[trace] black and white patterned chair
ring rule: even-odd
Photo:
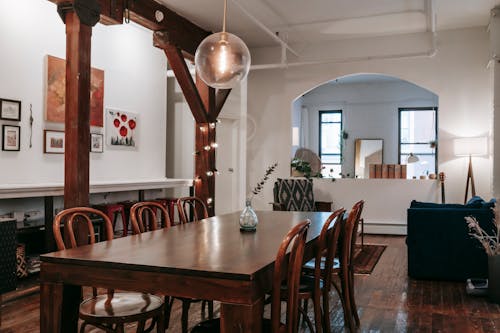
[[[325,210],[330,211],[331,207],[331,202],[316,202],[314,199],[313,186],[313,182],[311,179],[303,178],[288,178],[284,179],[278,178],[274,184],[273,193],[274,195],[273,210],[286,211],[321,211]],[[329,209],[322,209],[326,206]]]

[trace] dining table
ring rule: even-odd
[[[232,333],[239,332],[260,333],[265,296],[271,289],[274,264],[278,249],[284,237],[293,226],[304,220],[311,220],[306,242],[305,261],[314,257],[314,247],[322,228],[330,213],[318,212],[257,211],[258,224],[255,232],[240,232],[239,221],[240,211],[212,217],[191,223],[177,225],[172,227],[41,255],[41,270],[40,333],[60,333],[77,332],[79,307],[83,286],[142,292],[162,295],[220,301],[221,332]]]

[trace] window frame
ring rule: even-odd
[[[321,161],[322,165],[324,164],[322,158],[323,155],[328,156],[335,156],[339,155],[340,163],[327,163],[333,165],[340,165],[342,169],[343,155],[343,146],[342,142],[343,138],[342,139],[343,125],[344,120],[343,117],[343,110],[319,110],[319,117],[318,121],[319,127],[318,150],[318,154]],[[340,123],[340,135],[341,139],[340,152],[339,154],[334,154],[322,153],[322,124],[337,124]],[[322,122],[322,114],[340,114],[340,122]]]
[[[434,149],[435,168],[434,172],[437,176],[438,172],[438,162],[437,158],[438,154],[438,144],[437,146],[438,138],[438,107],[403,107],[398,109],[398,164],[401,164],[401,149],[402,141],[401,134],[402,136],[401,129],[401,116],[402,112],[413,111],[435,111],[435,124],[434,128],[435,140],[436,145]],[[411,142],[403,144],[422,145],[428,145],[430,142]],[[427,153],[417,154],[420,155],[429,156],[433,154]]]

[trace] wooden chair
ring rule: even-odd
[[[343,306],[345,325],[348,326],[351,332],[355,332],[355,327],[359,325],[359,319],[356,306],[354,294],[354,273],[353,260],[358,226],[364,202],[359,200],[352,208],[346,220],[342,220],[343,213],[337,217],[341,220],[335,226],[339,227],[336,243],[340,243],[340,247],[331,243],[330,245],[335,246],[335,249],[330,249],[334,255],[332,260],[328,259],[328,254],[323,249],[323,254],[316,252],[321,255],[319,267],[318,265],[318,257],[308,262],[304,266],[304,273],[316,277],[318,273],[316,269],[320,268],[325,283],[329,282],[329,285],[333,285],[339,296]],[[329,318],[328,304],[323,303],[324,323],[324,329],[327,333],[331,332],[331,324]],[[326,278],[323,273],[326,271],[325,262],[333,262],[331,273]],[[337,275],[340,281],[340,285],[332,278]],[[338,249],[341,251],[337,259],[334,252]],[[323,293],[323,301],[328,299]],[[326,288],[323,292],[327,292]],[[320,241],[319,246],[322,246]]]
[[[281,333],[296,333],[298,329],[299,295],[299,290],[301,273],[307,233],[310,221],[303,221],[291,229],[284,238],[278,250],[274,266],[272,289],[271,315],[270,319],[263,319],[263,323],[262,332]],[[220,318],[203,322],[194,327],[191,333],[203,333],[220,332]],[[288,293],[286,311],[286,319],[285,324],[281,323],[281,313],[282,287],[285,282]],[[287,256],[288,248],[290,250]]]
[[[156,323],[157,332],[164,333],[163,301],[158,297],[153,295],[140,293],[124,292],[116,293],[112,290],[108,290],[107,295],[97,295],[97,290],[93,287],[93,297],[84,300],[80,305],[79,317],[83,322],[80,328],[80,332],[83,333],[88,324],[108,332],[124,333],[124,323],[134,322],[138,322],[137,333],[151,332]],[[63,250],[67,248],[73,248],[78,247],[75,236],[75,223],[85,223],[88,230],[89,238],[89,244],[95,244],[95,234],[90,214],[95,215],[103,219],[106,237],[108,241],[113,239],[113,229],[112,224],[107,215],[96,209],[85,207],[78,207],[74,208],[66,209],[56,215],[53,225],[53,232],[56,243],[59,250]],[[70,244],[66,245],[61,234],[61,227],[64,223]],[[145,330],[145,324],[148,319],[152,321],[149,327]]]
[[[178,199],[176,203],[181,224],[193,222],[209,217],[207,208],[203,201],[196,197],[183,197]],[[188,333],[188,315],[191,304],[197,302],[202,302],[202,315],[204,318],[205,310],[208,304],[208,313],[209,319],[213,319],[213,301],[202,300],[200,299],[180,298],[174,297],[167,306],[171,309],[174,299],[178,299],[182,301],[182,313],[181,317],[182,333]]]
[[[301,283],[299,291],[299,299],[303,301],[304,305],[299,310],[307,323],[311,332],[314,332],[311,322],[307,315],[307,304],[309,299],[313,299],[313,303],[315,322],[315,333],[319,333],[323,331],[330,332],[331,326],[329,312],[329,296],[331,289],[334,258],[336,257],[339,243],[339,238],[342,227],[342,220],[345,210],[341,208],[332,213],[323,225],[318,241],[315,252],[315,258],[313,259],[304,266],[306,273],[310,271],[311,274],[305,274],[301,277]],[[285,301],[288,294],[285,291],[282,296]],[[328,266],[324,263],[331,263]]]
[[[208,217],[208,211],[206,206],[202,200],[196,197],[183,197],[178,199],[177,204],[178,211],[181,224],[200,220]]]
[[[131,207],[130,211],[130,215],[132,226],[132,232],[134,235],[148,231],[158,230],[157,216],[158,212],[162,224],[161,227],[166,228],[171,227],[171,221],[167,209],[160,202],[154,201],[149,201],[145,202],[140,202],[136,203]]]

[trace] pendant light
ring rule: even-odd
[[[198,47],[195,54],[195,64],[196,72],[200,77],[208,86],[219,89],[229,89],[234,87],[248,75],[251,59],[249,49],[242,40],[233,34],[226,32],[226,22],[227,0],[224,0],[224,5],[223,28],[222,32],[215,33],[205,38]]]

